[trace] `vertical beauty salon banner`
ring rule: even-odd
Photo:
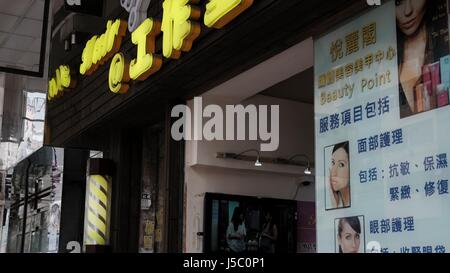
[[[360,15],[327,34],[315,40],[315,104],[317,187],[317,244],[318,252],[332,253],[337,252],[433,253],[448,252],[450,248],[450,236],[447,231],[450,227],[450,197],[448,187],[450,176],[447,159],[450,152],[450,112],[449,99],[450,73],[448,4],[446,0],[398,0],[384,1],[383,5]]]

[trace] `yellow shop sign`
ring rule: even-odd
[[[54,77],[49,81],[48,100],[51,101],[56,98],[60,97],[63,95],[63,91],[67,89],[72,89],[76,87],[76,81],[72,75],[70,74],[73,74],[69,66],[63,65],[62,65],[56,70],[55,75],[55,77]]]
[[[189,52],[195,40],[200,36],[201,30],[200,20],[201,16],[201,9],[193,4],[200,2],[197,0],[163,0],[163,15],[162,22],[151,18],[146,19],[131,33],[132,43],[137,46],[137,53],[134,59],[128,60],[124,54],[119,52],[123,38],[127,33],[128,23],[122,20],[108,21],[105,33],[99,36],[93,36],[86,44],[82,54],[82,62],[79,68],[79,74],[87,76],[91,75],[102,65],[112,59],[110,66],[108,83],[111,91],[118,94],[125,94],[129,89],[129,81],[143,81],[161,69],[163,62],[161,55],[157,54],[155,47],[155,41],[159,35],[163,34],[162,56],[168,59],[179,59],[182,52]],[[208,0],[203,20],[206,27],[219,29],[225,26],[252,5],[254,0]],[[57,97],[60,93],[57,80],[51,79],[49,87],[49,100]]]
[[[105,33],[100,36],[93,36],[87,43],[83,51],[82,56],[82,63],[80,66],[80,74],[85,75],[91,75],[99,66],[107,62],[116,53],[120,50],[122,39],[126,34],[127,28],[127,23],[121,20],[116,20],[116,22],[108,21],[107,25],[107,29]]]

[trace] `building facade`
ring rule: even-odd
[[[79,2],[75,1],[53,1],[50,9],[49,58],[44,78],[48,85],[45,124],[41,129],[47,154],[52,154],[51,147],[63,148],[64,162],[59,175],[64,183],[59,194],[61,214],[58,240],[52,239],[52,252],[58,244],[58,251],[153,253],[180,252],[201,253],[410,252],[447,252],[447,237],[428,231],[434,227],[445,227],[447,223],[448,172],[446,139],[449,97],[449,5],[447,0],[385,1],[377,6],[364,1],[279,1],[273,0],[199,1],[100,1]],[[17,202],[5,202],[9,231],[7,249],[11,252],[32,251],[20,237],[29,236],[26,223],[27,216],[47,211],[37,204],[36,189],[20,181],[25,174],[39,181],[39,168],[58,166],[51,158],[35,164],[16,163],[37,159],[28,155],[41,148],[34,145],[32,151],[1,172],[2,183],[13,184]],[[11,118],[0,127],[21,127],[21,119],[36,121],[8,114]],[[0,76],[6,94],[18,81]],[[15,136],[2,130],[2,152],[6,151],[4,142],[10,143]],[[9,99],[5,106],[18,104],[22,97]],[[25,143],[30,131],[17,138]]]
[[[141,7],[121,6],[121,1],[99,1],[100,9],[90,6],[71,6],[62,2],[54,4],[49,74],[49,92],[45,144],[77,151],[101,151],[104,158],[112,161],[116,167],[112,177],[108,227],[108,251],[153,253],[164,252],[210,252],[231,251],[225,234],[235,208],[242,207],[249,226],[246,247],[258,250],[267,207],[274,208],[270,212],[279,230],[279,239],[273,246],[279,252],[309,252],[315,250],[314,211],[305,207],[315,206],[315,177],[307,172],[314,168],[313,41],[310,37],[322,34],[346,16],[368,8],[364,1],[310,1],[306,2],[265,0],[261,1],[239,1],[239,6],[220,8],[233,10],[234,16],[217,16],[206,3],[188,4],[191,10],[188,22],[191,31],[184,37],[182,48],[168,47],[167,36],[178,39],[169,29],[178,30],[176,13],[182,11],[164,1],[144,1]],[[175,105],[194,106],[194,97],[201,97],[205,105],[212,104],[220,106],[232,105],[280,106],[280,125],[279,150],[260,154],[263,166],[254,167],[253,154],[240,152],[259,148],[262,141],[212,141],[198,140],[176,141],[172,136],[172,126],[178,121],[172,114]],[[72,184],[63,197],[60,249],[63,253],[70,241],[85,243],[80,232],[85,229],[84,221],[64,222],[64,197],[73,203],[86,204],[86,182]],[[143,68],[135,65],[144,52],[152,57],[153,64]],[[77,162],[72,180],[82,179],[87,164]],[[85,210],[68,206],[67,211],[78,213],[77,219],[83,219]],[[114,46],[106,49],[107,42],[95,44],[94,36],[97,40],[113,38]],[[142,15],[140,23],[130,21],[130,13]],[[74,153],[74,160],[87,161],[90,156]],[[128,60],[131,79],[124,78],[120,68],[128,69]],[[144,37],[151,46],[143,49],[138,37]],[[220,157],[220,154],[235,154],[234,158]],[[108,30],[115,27],[118,31],[112,36]],[[146,24],[147,30],[137,28]]]

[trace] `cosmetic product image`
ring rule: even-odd
[[[424,111],[424,85],[422,84],[420,84],[416,86],[415,91],[415,111],[416,113],[420,113]]]
[[[439,107],[443,107],[449,104],[449,95],[448,90],[443,83],[437,86],[437,106]]]
[[[431,82],[431,72],[429,66],[430,65],[424,65],[422,69],[422,79],[424,83],[427,82]]]
[[[441,58],[440,61],[441,78],[441,82],[447,90],[448,89],[450,88],[450,55],[448,55],[446,56]]]
[[[435,109],[437,106],[437,99],[436,94],[438,85],[441,84],[440,73],[440,62],[437,62],[430,65],[431,80],[432,86],[430,96],[430,105],[431,109]]]
[[[431,95],[429,94],[432,94],[432,86],[431,81],[428,81],[423,84],[424,89],[423,94],[423,111],[428,111],[432,109],[431,106]]]

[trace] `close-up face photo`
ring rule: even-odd
[[[359,217],[349,217],[351,218],[346,218],[338,220],[338,244],[340,253],[359,253],[361,245],[362,238],[361,237],[361,223]]]
[[[349,186],[350,173],[349,166],[349,156],[344,148],[339,148],[333,153],[332,158],[330,172],[330,180],[331,186],[333,191],[339,191]]]
[[[424,16],[426,12],[426,6],[427,2],[432,0],[396,0],[396,12],[397,24],[400,30],[407,36],[413,35],[417,31],[421,25],[423,21]]]

